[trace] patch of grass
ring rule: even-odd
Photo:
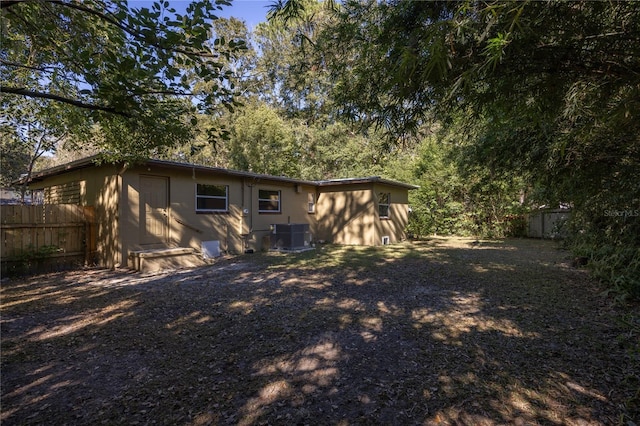
[[[287,253],[273,252],[262,254],[264,261],[269,264],[271,268],[293,267],[306,269],[323,268],[342,268],[356,270],[376,267],[390,260],[398,260],[408,258],[417,258],[422,255],[421,251],[415,246],[410,243],[403,243],[390,246],[371,247],[355,246],[345,246],[329,244],[319,245],[313,250],[297,253]]]

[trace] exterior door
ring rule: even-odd
[[[168,178],[163,177],[145,176],[140,176],[140,244],[166,244],[168,240]]]

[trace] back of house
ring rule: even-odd
[[[395,243],[406,238],[405,230],[408,220],[408,191],[416,186],[375,177],[318,181],[311,181],[160,160],[149,160],[138,165],[96,163],[96,157],[81,160],[35,173],[29,183],[30,189],[44,190],[44,203],[94,206],[97,237],[97,264],[107,267],[117,267],[129,264],[132,253],[185,248],[200,254],[204,243],[214,242],[221,252],[244,253],[275,248],[289,249],[290,244],[308,246],[319,240],[341,244],[376,245]],[[291,232],[300,233],[300,238],[287,238]]]

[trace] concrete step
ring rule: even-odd
[[[135,251],[129,252],[128,263],[128,267],[137,271],[144,272],[150,272],[167,269],[175,269],[202,266],[208,264],[194,248],[162,248],[160,249],[154,249]]]

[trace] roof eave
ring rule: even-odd
[[[48,177],[55,176],[63,173],[88,167],[95,165],[95,161],[100,155],[94,155],[82,159],[73,161],[62,165],[56,166],[36,172],[33,172],[27,182],[25,177],[21,178],[15,182],[21,184],[28,184],[43,180]]]
[[[195,170],[210,173],[217,173],[232,176],[260,180],[267,180],[302,185],[315,186],[315,182],[304,180],[264,174],[245,171],[241,171],[223,168],[182,163],[163,160],[152,160],[147,161],[145,164],[150,165],[154,165],[164,167]]]
[[[327,180],[312,181],[271,175],[206,166],[162,160],[149,159],[142,163],[144,165],[154,165],[158,167],[164,167],[176,169],[187,169],[200,171],[206,173],[217,173],[226,175],[263,181],[283,182],[298,185],[303,185],[320,187],[333,186],[339,186],[355,184],[378,183],[408,189],[416,189],[420,186],[384,179],[378,176],[373,176],[361,178],[354,178]],[[43,180],[48,177],[54,176],[71,171],[94,166],[100,155],[94,155],[62,165],[54,167],[33,173],[27,183],[37,182]]]
[[[378,176],[369,176],[371,177],[357,178],[353,178],[339,179],[316,181],[317,186],[338,186],[354,184],[377,183],[383,184],[391,186],[400,187],[405,188],[410,190],[419,188],[419,186],[391,180],[382,178]]]

